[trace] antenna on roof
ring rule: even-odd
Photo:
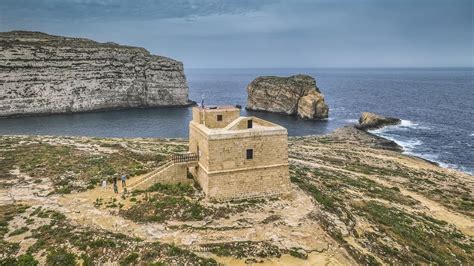
[[[202,94],[201,97],[201,107],[204,108],[204,94]]]

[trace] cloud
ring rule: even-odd
[[[257,1],[245,0],[234,1],[218,0],[161,0],[157,1],[151,0],[2,0],[0,3],[0,13],[4,20],[16,20],[20,19],[32,22],[59,21],[59,20],[78,21],[97,21],[159,19],[174,18],[188,18],[198,16],[204,16],[220,14],[229,14],[244,13],[257,10],[271,1],[267,0],[261,0]]]
[[[22,29],[43,31],[53,34],[82,37],[144,47],[155,53],[176,58],[184,62],[186,66],[201,67],[248,67],[323,66],[360,66],[364,67],[381,66],[391,67],[402,66],[473,66],[473,27],[472,0],[286,0],[163,0],[159,1],[143,0],[0,0],[0,30]]]

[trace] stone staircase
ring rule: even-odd
[[[149,186],[148,187],[152,185],[151,182],[152,181],[156,179],[157,175],[159,175],[166,169],[173,165],[173,161],[169,160],[164,163],[164,164],[152,171],[142,176],[127,186],[129,190],[144,189],[142,188],[149,184]]]
[[[198,162],[198,155],[191,153],[186,154],[177,154],[173,155],[160,166],[154,170],[144,175],[137,179],[132,182],[127,186],[129,191],[136,190],[144,190],[156,183],[174,184],[181,183],[193,183],[192,179],[187,179],[187,166],[195,164]]]

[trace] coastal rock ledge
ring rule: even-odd
[[[390,125],[396,125],[401,123],[401,120],[397,118],[381,116],[373,113],[368,112],[364,112],[359,119],[359,125],[355,126],[359,129],[366,130],[382,128],[382,127]]]
[[[172,59],[160,56],[152,55],[144,48],[124,46],[113,43],[99,43],[88,39],[54,36],[38,32],[14,31],[0,33],[0,116],[78,112],[106,109],[117,109],[141,107],[175,106],[188,105],[188,88],[182,63]]]
[[[284,113],[290,115],[296,115],[303,119],[323,119],[328,118],[329,109],[324,100],[324,97],[317,86],[314,78],[310,76],[301,74],[288,77],[265,76],[259,77],[252,81],[247,87],[248,96],[246,109],[257,111],[265,111],[279,113]]]

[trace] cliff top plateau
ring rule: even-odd
[[[404,155],[393,144],[353,127],[346,127],[326,136],[290,137],[288,147],[290,168],[291,192],[288,197],[232,201],[224,204],[207,201],[199,188],[191,185],[168,185],[158,183],[146,190],[123,194],[123,189],[119,183],[119,194],[115,195],[109,181],[104,188],[99,183],[124,172],[128,173],[127,185],[161,166],[169,154],[188,151],[188,141],[176,139],[119,139],[76,137],[21,136],[0,136],[0,265],[21,261],[37,261],[42,265],[72,265],[80,260],[92,265],[101,263],[140,264],[159,263],[169,265],[242,265],[259,262],[280,265],[351,264],[372,265],[395,264],[469,264],[473,259],[474,244],[473,209],[474,181],[473,176],[436,166],[416,157]]]

